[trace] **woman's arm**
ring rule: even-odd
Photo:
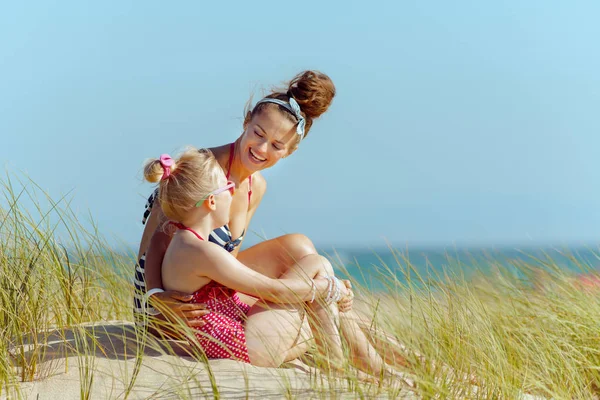
[[[150,213],[145,223],[143,222],[145,226],[140,243],[137,260],[139,260],[146,252],[153,234],[159,225],[160,219],[164,217],[159,205],[158,200],[154,198],[154,193],[148,201],[151,205],[147,206]]]
[[[146,287],[147,291],[154,288],[162,288],[161,266],[167,249],[172,238],[160,228],[155,230],[146,253],[145,268]]]
[[[261,298],[276,303],[296,303],[312,300],[314,290],[315,299],[326,298],[334,289],[329,287],[329,282],[325,277],[312,280],[308,279],[274,279],[263,275],[247,267],[220,246],[204,243],[195,243],[182,249],[181,259],[192,268],[197,268],[201,266],[200,274],[236,291]],[[348,296],[348,290],[345,285],[339,284],[340,296]]]

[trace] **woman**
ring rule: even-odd
[[[335,86],[327,75],[314,71],[306,71],[299,74],[290,81],[287,90],[272,92],[253,107],[246,110],[242,134],[235,142],[211,149],[226,175],[236,185],[236,193],[233,197],[228,224],[211,232],[209,240],[222,246],[246,266],[268,277],[277,278],[299,266],[321,259],[311,241],[304,235],[292,234],[265,241],[242,251],[239,249],[250,222],[266,190],[266,181],[259,172],[276,164],[279,160],[292,154],[308,133],[314,121],[328,109],[335,94]],[[135,309],[138,315],[143,311],[145,297],[159,302],[173,313],[183,318],[190,327],[198,327],[204,323],[198,318],[206,314],[201,305],[191,304],[192,296],[178,291],[162,291],[161,264],[171,236],[157,228],[164,217],[153,197],[150,198],[147,212],[151,210],[142,239],[139,252],[139,263],[136,267],[136,288]],[[389,350],[380,348],[385,344],[377,341],[369,342],[357,325],[358,318],[352,313],[340,313],[340,324],[355,361],[364,363],[374,370],[381,369],[382,360],[370,344],[375,345],[378,350]],[[254,320],[266,326],[271,325],[273,320],[287,318],[289,312],[283,309],[260,314]],[[292,360],[307,351],[307,344],[300,343],[296,348],[296,353],[288,355]],[[339,305],[341,312],[348,311],[352,305],[350,297],[345,303]],[[326,275],[334,275],[333,270],[328,263]],[[248,305],[252,305],[255,299],[244,298]],[[281,329],[288,329],[284,326],[277,325]]]
[[[215,229],[224,225],[229,219],[229,213],[235,184],[227,180],[220,166],[210,151],[189,149],[175,162],[165,154],[159,159],[148,162],[145,168],[145,178],[151,182],[159,182],[159,197],[161,206],[171,225],[179,229],[170,243],[162,264],[162,277],[165,288],[193,293],[193,301],[206,303],[209,313],[202,318],[205,324],[194,329],[197,340],[208,358],[231,358],[261,366],[279,366],[293,349],[296,332],[290,331],[286,337],[271,337],[272,327],[255,321],[258,315],[271,312],[260,304],[250,307],[240,301],[237,292],[247,293],[277,304],[287,304],[289,309],[300,309],[305,301],[312,314],[325,316],[317,322],[326,333],[325,340],[339,335],[328,314],[322,314],[320,310],[330,304],[350,295],[350,291],[335,277],[322,276],[326,260],[312,259],[297,270],[309,274],[305,277],[290,270],[280,279],[269,278],[246,267],[222,247],[204,240]],[[322,350],[335,355],[335,360],[342,362],[341,342],[327,341]]]

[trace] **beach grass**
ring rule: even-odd
[[[558,399],[600,398],[600,287],[582,284],[573,271],[569,272],[557,265],[548,253],[542,258],[531,257],[526,261],[519,259],[498,261],[491,258],[485,261],[485,266],[465,265],[449,256],[444,267],[429,269],[442,272],[423,277],[411,263],[407,251],[389,250],[394,254],[395,265],[386,265],[380,258],[381,264],[372,266],[377,269],[385,289],[377,294],[365,292],[362,297],[368,303],[365,314],[371,315],[374,335],[386,333],[388,342],[404,346],[411,373],[422,396],[448,398],[519,398],[527,395]],[[594,274],[592,267],[564,248],[562,252],[581,274]],[[467,281],[461,271],[474,270]]]
[[[73,374],[77,398],[143,398],[169,396],[181,398],[227,398],[231,397],[302,398],[504,398],[594,399],[600,397],[600,291],[578,284],[573,273],[560,268],[550,257],[511,261],[511,268],[491,258],[480,269],[474,260],[448,258],[445,266],[432,266],[426,276],[411,264],[408,251],[389,250],[395,255],[393,266],[383,261],[361,267],[380,280],[384,289],[372,293],[355,283],[357,319],[375,346],[413,384],[366,383],[357,378],[353,369],[332,376],[321,368],[328,360],[313,353],[301,366],[276,369],[249,368],[234,361],[207,361],[199,349],[186,347],[182,353],[135,328],[131,311],[132,295],[131,277],[136,255],[113,251],[90,218],[82,218],[71,209],[69,195],[55,200],[32,181],[6,176],[0,186],[0,397],[25,398],[35,394],[36,385],[68,373]],[[584,273],[591,267],[570,255]],[[476,271],[467,277],[461,272],[468,269]],[[265,381],[277,382],[266,390]],[[343,274],[344,264],[335,265]]]

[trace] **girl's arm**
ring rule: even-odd
[[[196,242],[181,249],[182,253],[178,259],[184,261],[189,267],[199,269],[200,274],[236,291],[277,303],[297,303],[311,300],[314,292],[316,299],[325,298],[334,291],[334,287],[330,288],[329,282],[326,278],[313,279],[274,279],[263,275],[247,267],[224,249],[211,243]],[[339,289],[341,297],[348,295],[348,289],[341,283]]]

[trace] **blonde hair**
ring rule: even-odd
[[[163,179],[164,169],[159,159],[152,159],[144,165],[144,178],[150,182],[159,182],[158,198],[162,209],[166,217],[173,221],[182,221],[188,212],[194,209],[196,203],[217,188],[219,178],[223,176],[223,171],[213,154],[210,150],[188,147],[174,162],[170,169],[170,174]]]

